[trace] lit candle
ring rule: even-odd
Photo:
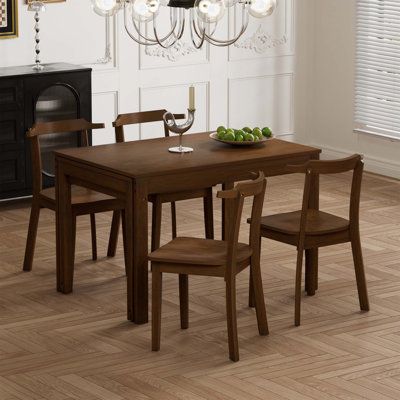
[[[189,110],[195,110],[195,90],[194,86],[190,86],[189,89]]]

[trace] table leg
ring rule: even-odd
[[[227,236],[226,233],[229,232],[229,225],[232,220],[233,217],[234,219],[234,211],[232,206],[231,205],[232,202],[227,201],[226,199],[222,199],[222,240],[227,240]],[[234,186],[234,182],[226,182],[222,184],[222,190],[228,190],[233,188]]]
[[[130,204],[127,204],[125,211],[126,231],[127,253],[128,315],[128,319],[138,324],[148,323],[148,210],[147,189],[144,184],[136,183],[132,195]]]
[[[311,296],[315,295],[315,292],[318,288],[318,248],[314,249],[309,249],[305,251],[305,287],[307,295]],[[310,194],[309,207],[313,209],[319,209],[319,176],[315,174],[312,178]]]
[[[73,288],[74,258],[74,238],[72,237],[73,229],[73,218],[71,200],[71,185],[63,170],[62,163],[56,162],[56,172],[57,176],[56,183],[56,236],[57,290],[65,294],[71,293]]]

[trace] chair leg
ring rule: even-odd
[[[31,271],[32,269],[33,260],[35,248],[37,233],[39,219],[40,213],[40,208],[39,204],[35,201],[33,201],[30,216],[29,226],[28,231],[23,268],[24,271]]]
[[[151,251],[154,251],[160,247],[161,226],[162,212],[162,204],[159,199],[157,195],[156,198],[154,202],[153,201],[152,220],[152,228],[151,247]]]
[[[208,188],[206,197],[203,198],[204,215],[205,231],[205,235],[207,239],[214,239],[214,232],[213,211],[213,195],[212,188]]]
[[[76,215],[73,215],[71,226],[71,233],[72,241],[71,246],[72,258],[73,256],[72,265],[74,266],[75,255],[76,241]],[[74,267],[73,268],[74,270]]]
[[[97,260],[97,244],[96,229],[96,225],[95,214],[93,213],[91,214],[90,215],[91,230],[92,246],[92,259],[93,261]]]
[[[176,208],[176,204],[175,202],[171,202],[171,215],[172,233],[172,237],[173,239],[177,237],[177,225]]]
[[[160,349],[161,318],[162,292],[162,273],[152,264],[152,351],[159,351]]]
[[[255,306],[254,291],[252,274],[252,270],[250,267],[249,285],[249,299],[248,304],[250,308],[254,308]],[[259,242],[259,247],[261,250],[261,242],[262,238],[260,235]]]
[[[121,210],[120,213],[121,218],[122,222],[122,227],[123,245],[124,260],[125,268],[125,272],[127,276],[127,252],[126,235],[126,231],[125,214],[125,210]]]
[[[236,302],[236,286],[235,277],[231,280],[226,280],[226,299],[227,321],[228,336],[229,348],[229,356],[232,361],[238,361],[239,359],[238,337],[237,328]]]
[[[255,306],[254,290],[253,281],[253,276],[252,268],[250,268],[249,271],[249,294],[248,305],[250,308],[254,308]]]
[[[359,233],[352,235],[351,240],[352,251],[357,285],[360,307],[361,310],[365,311],[369,311],[369,302],[364,268],[360,238]]]
[[[305,250],[305,290],[308,296],[314,296],[316,291],[318,288],[318,248],[313,249],[309,249]]]
[[[188,295],[188,275],[184,274],[179,274],[179,291],[180,309],[180,313],[181,329],[188,329],[189,325],[189,311],[188,300],[189,302]]]
[[[295,326],[299,326],[300,324],[301,299],[301,292],[302,272],[303,254],[303,250],[304,249],[300,248],[298,249],[297,258],[296,272],[295,293]]]
[[[262,335],[267,335],[269,334],[265,303],[264,296],[262,281],[260,266],[259,260],[252,260],[250,268],[251,272],[251,276],[254,290],[253,296],[255,303],[259,334]]]
[[[118,210],[114,210],[113,214],[110,233],[108,246],[107,257],[114,257],[116,253],[116,251],[118,240],[119,230],[121,217],[120,219],[121,212]]]

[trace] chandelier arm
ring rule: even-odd
[[[174,37],[174,38],[178,40],[182,38],[184,32],[185,22],[185,13],[184,15],[185,10],[183,9],[179,9],[178,20],[179,18],[179,23],[178,34],[175,34],[175,28],[172,34]],[[176,12],[176,8],[171,8],[170,13],[170,22],[172,26],[172,12]]]
[[[235,43],[243,34],[246,30],[248,26],[249,20],[249,15],[246,11],[246,9],[245,5],[243,5],[242,10],[242,27],[240,31],[237,36],[231,39],[225,40],[223,40],[212,37],[212,35],[205,34],[205,37],[208,42],[214,45],[219,46],[221,47],[230,45]]]
[[[203,26],[203,30],[202,35],[199,34],[196,27],[193,12],[192,8],[190,11],[190,20],[191,18],[190,31],[191,39],[193,44],[196,49],[200,49],[204,43],[205,39],[205,29]],[[196,43],[193,32],[195,32],[196,36],[200,39],[200,43],[198,44],[196,44]]]
[[[181,39],[184,33],[186,17],[185,19],[185,10],[183,9],[180,10],[181,14],[181,28],[179,33],[178,34],[178,39]]]
[[[145,35],[141,33],[140,28],[137,24],[133,17],[131,18],[132,22],[133,27],[134,26],[135,30],[139,36],[141,38],[147,42],[143,43],[141,39],[138,40],[140,40],[140,44],[150,45],[154,45],[159,44],[159,41],[155,38],[146,37]],[[170,23],[174,25],[173,26],[170,32],[164,37],[158,40],[163,41],[164,41],[170,37],[174,31],[176,27],[177,23],[176,12],[174,12],[173,18]],[[132,37],[132,34],[128,32],[127,25],[128,14],[126,10],[127,6],[129,5],[126,5],[124,10],[125,22],[125,27],[129,35],[129,36],[139,43],[134,37]]]
[[[193,9],[191,9],[190,12],[191,27],[191,31],[192,31],[192,27],[198,39],[202,39],[202,35],[199,33],[200,31],[200,27],[197,27]],[[205,32],[205,28],[203,27],[202,28]],[[199,28],[199,31],[198,30]]]
[[[174,34],[177,24],[177,20],[176,11],[174,14],[173,25],[171,29],[163,38],[159,39],[158,37],[158,40],[155,34],[155,39],[145,37],[140,31],[140,28],[138,28],[136,23],[132,17],[132,22],[135,28],[135,29],[139,35],[141,37],[146,40],[147,40],[156,44],[160,44],[159,43],[161,40],[162,42],[166,40]],[[153,25],[154,25],[155,19],[154,17],[153,21]]]
[[[175,29],[174,29],[170,32],[169,36],[165,37],[161,39],[158,36],[157,32],[156,19],[153,19],[153,32],[158,44],[159,45],[163,48],[167,49],[171,47],[176,43],[178,39],[175,33]],[[173,36],[174,38],[175,39],[171,41],[172,42],[165,45],[162,43],[165,42],[170,37]]]
[[[132,39],[136,42],[141,45],[150,46],[155,45],[157,44],[156,40],[155,42],[149,41],[145,38],[145,41],[141,40],[140,37],[143,37],[141,34],[139,38],[138,38],[132,33],[131,32],[128,26],[128,19],[126,9],[124,11],[124,23],[125,29],[127,33],[130,37]],[[134,26],[137,33],[136,24],[133,23]]]

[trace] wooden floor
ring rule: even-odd
[[[247,308],[248,273],[240,274],[238,285],[238,323],[241,360],[235,364],[228,360],[223,280],[193,276],[190,282],[190,329],[180,331],[176,276],[165,276],[161,350],[158,354],[150,351],[150,325],[136,326],[126,320],[125,283],[122,248],[113,260],[105,257],[110,218],[108,214],[98,215],[99,261],[91,262],[89,217],[81,217],[78,223],[75,287],[72,296],[55,292],[55,246],[54,215],[46,210],[42,212],[33,271],[28,273],[21,272],[29,212],[29,201],[0,205],[0,399],[86,399],[118,400],[123,399],[192,400],[253,399],[323,400],[336,399],[400,399],[400,182],[366,174],[363,187],[361,222],[362,240],[369,286],[371,309],[370,313],[360,313],[349,244],[320,250],[320,289],[315,297],[302,297],[302,327],[293,327],[295,248],[263,239],[262,266],[270,336],[258,337],[254,310]],[[298,175],[269,179],[264,214],[296,209],[300,203],[303,182]],[[345,176],[323,178],[321,185],[323,209],[346,217],[349,177]],[[201,200],[178,203],[178,226],[180,234],[203,236]],[[169,209],[165,207],[162,241],[169,239]],[[221,220],[220,207],[216,204],[216,225]],[[247,227],[244,223],[241,241],[246,239]]]

